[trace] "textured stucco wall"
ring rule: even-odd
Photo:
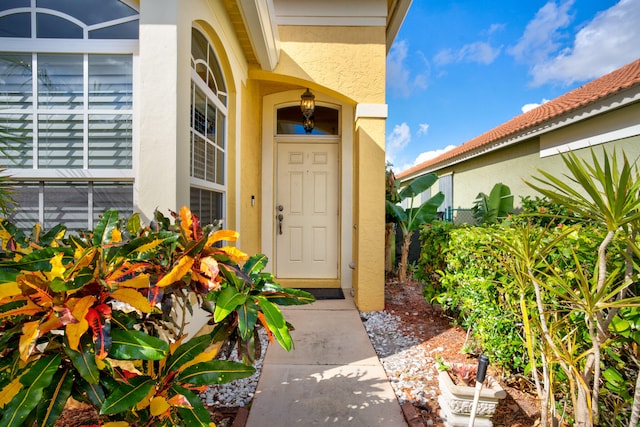
[[[237,202],[236,187],[236,155],[239,136],[237,116],[239,99],[243,96],[236,89],[247,76],[247,67],[240,46],[222,5],[201,0],[182,2],[178,0],[140,0],[140,53],[136,113],[139,118],[136,133],[138,137],[135,194],[136,208],[149,220],[156,208],[166,214],[168,210],[177,211],[181,206],[189,204],[190,126],[189,122],[191,67],[190,63],[191,43],[191,30],[195,22],[205,32],[216,49],[225,77],[228,91],[227,156],[227,227],[234,228],[238,226],[236,219]]]
[[[238,205],[239,203],[239,216],[240,246],[243,251],[252,254],[261,252],[261,225],[262,199],[261,195],[262,157],[261,124],[262,106],[260,86],[255,80],[249,80],[247,86],[243,88],[243,96],[241,110],[241,118],[240,159],[238,173],[240,187]],[[254,201],[252,205],[252,195]]]
[[[305,87],[339,100],[354,110],[358,104],[385,104],[386,33],[384,27],[279,26],[281,53],[277,68],[271,72],[249,67],[223,5],[205,0],[141,0],[140,62],[138,104],[136,108],[140,112],[138,158],[135,193],[137,207],[148,220],[156,208],[166,212],[189,203],[189,119],[190,49],[191,27],[195,22],[206,32],[216,48],[229,87],[227,163],[227,227],[240,231],[240,247],[250,254],[261,250],[261,193],[263,185],[273,185],[261,181],[262,156],[262,98],[265,94]],[[357,157],[361,163],[354,163],[353,177],[353,223],[367,232],[357,234],[352,243],[357,273],[353,285],[357,293],[356,302],[362,310],[383,309],[384,299],[383,245],[384,225],[384,164],[385,117],[361,118],[356,132],[356,122],[349,126],[349,138],[358,149]]]
[[[514,197],[514,206],[520,206],[520,196],[534,196],[539,194],[525,183],[525,179],[532,182],[532,176],[542,177],[538,169],[560,176],[567,171],[561,156],[557,155],[540,158],[538,151],[538,138],[518,147],[510,148],[486,155],[445,171],[454,171],[454,208],[470,208],[479,192],[489,193],[495,183],[501,182],[509,186]],[[610,153],[615,149],[620,156],[623,151],[632,162],[640,155],[640,135],[592,147],[597,156],[601,158],[603,147]],[[591,157],[591,148],[584,148],[573,151],[578,155],[590,161]]]
[[[384,27],[353,27],[281,26],[279,30],[282,48],[280,61],[273,73],[283,76],[294,77],[325,87],[328,95],[350,99],[357,103],[385,103],[385,66],[386,62],[385,33]]]

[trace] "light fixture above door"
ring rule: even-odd
[[[313,131],[314,125],[314,117],[313,117],[315,109],[315,96],[311,93],[308,87],[305,92],[301,96],[300,108],[304,118],[303,122],[303,126],[306,133],[309,134]]]

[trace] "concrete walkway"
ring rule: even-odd
[[[401,409],[386,375],[371,344],[351,297],[347,295],[345,300],[320,300],[306,306],[281,307],[285,317],[294,327],[292,334],[294,349],[288,353],[276,343],[269,344],[261,375],[246,425],[248,427],[329,426],[383,426],[400,427],[407,426]]]

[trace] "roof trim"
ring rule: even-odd
[[[249,39],[259,63],[262,69],[266,71],[273,71],[279,62],[280,50],[280,43],[272,0],[238,0],[237,4],[245,26]]]
[[[386,50],[388,54],[392,45],[413,1],[411,0],[393,0],[388,12],[388,16],[386,34]]]
[[[424,162],[398,174],[398,179],[405,180],[427,173],[446,168],[473,158],[572,124],[597,115],[640,101],[640,58],[621,68],[556,98],[526,113],[520,115],[494,128],[435,158]]]
[[[453,166],[471,159],[524,141],[556,130],[619,108],[640,101],[640,91],[629,97],[622,94],[606,99],[607,102],[601,102],[596,105],[589,105],[584,108],[542,123],[538,126],[526,130],[520,133],[502,138],[485,145],[470,150],[448,159],[444,159],[439,162],[435,158],[432,163],[423,168],[414,167],[402,173],[398,174],[398,178],[404,181],[421,175],[426,173],[430,173]],[[445,153],[440,157],[445,157]]]

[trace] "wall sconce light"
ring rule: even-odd
[[[314,127],[314,121],[313,116],[315,108],[315,96],[311,93],[308,87],[305,92],[301,96],[300,108],[304,118],[303,122],[303,126],[306,133],[309,134],[311,133]]]

